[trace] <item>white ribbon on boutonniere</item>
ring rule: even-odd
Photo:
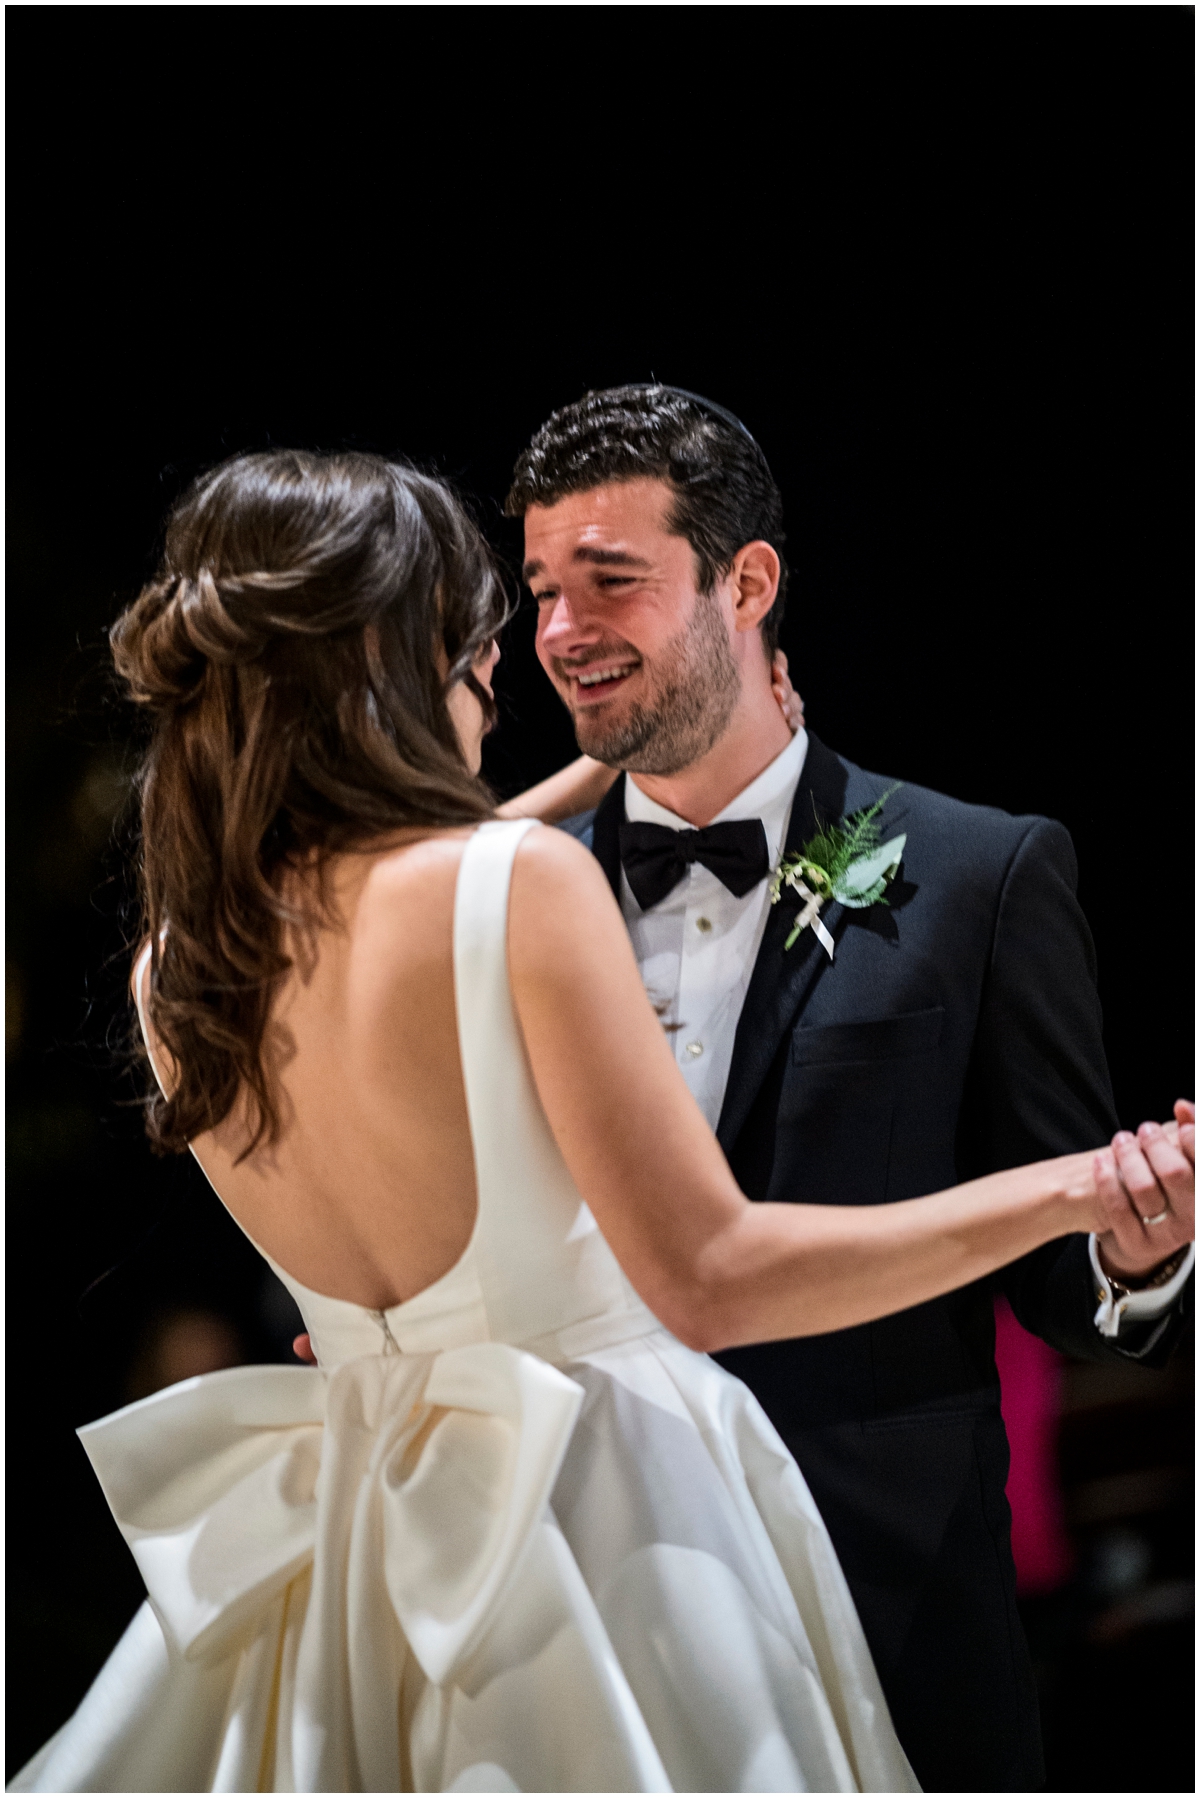
[[[818,915],[826,897],[819,891],[812,891],[803,879],[801,868],[790,868],[783,875],[783,883],[792,888],[804,902],[785,943],[785,951],[790,948],[804,929],[811,927],[831,960],[834,956],[834,941],[827,928]],[[772,894],[772,903],[776,902],[776,895]]]
[[[886,888],[898,871],[906,841],[905,832],[881,844],[876,817],[897,787],[893,786],[872,806],[849,815],[840,824],[823,827],[799,852],[782,858],[771,884],[771,904],[779,903],[785,887],[794,891],[803,903],[783,947],[787,952],[805,929],[811,928],[832,962],[835,942],[819,915],[824,904],[831,899],[850,909],[865,909],[877,903],[887,904]]]

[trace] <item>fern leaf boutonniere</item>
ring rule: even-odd
[[[789,951],[803,930],[811,926],[832,961],[834,952],[833,939],[818,915],[825,903],[831,899],[850,909],[864,909],[877,903],[887,904],[886,888],[897,872],[906,842],[905,832],[882,843],[878,815],[901,783],[896,783],[871,805],[847,816],[838,824],[818,824],[818,831],[799,851],[783,858],[771,881],[771,904],[779,903],[786,888],[794,891],[803,903],[784,946]]]

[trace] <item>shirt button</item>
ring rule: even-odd
[[[711,931],[712,927],[711,921],[705,917],[701,917],[696,920],[696,927],[700,932],[705,933]]]
[[[696,1058],[703,1054],[703,1045],[698,1042],[691,1042],[686,1045],[685,1053],[690,1057]]]

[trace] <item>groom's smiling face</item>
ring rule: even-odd
[[[525,577],[538,604],[537,652],[542,665],[572,715],[581,749],[610,765],[644,773],[673,774],[705,754],[725,730],[741,689],[721,587],[706,595],[699,590],[696,557],[687,539],[667,527],[674,494],[664,480],[639,478],[568,495],[550,507],[530,506],[525,515]]]

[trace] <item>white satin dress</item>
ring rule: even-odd
[[[492,823],[469,839],[457,886],[454,939],[458,1024],[478,1183],[478,1222],[457,1266],[417,1297],[381,1313],[310,1291],[276,1267],[301,1309],[320,1367],[246,1366],[186,1380],[81,1429],[81,1437],[149,1596],[73,1717],[12,1782],[13,1791],[899,1792],[918,1789],[896,1737],[844,1577],[805,1481],[751,1393],[709,1359],[674,1340],[636,1296],[572,1182],[537,1098],[511,1002],[504,945],[512,858],[527,823]]]

